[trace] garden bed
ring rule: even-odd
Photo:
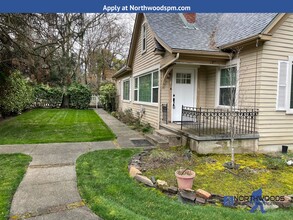
[[[223,203],[224,196],[232,196],[236,198],[248,197],[251,196],[252,192],[261,188],[264,196],[282,197],[290,202],[285,203],[271,203],[283,207],[292,207],[291,199],[293,192],[293,167],[286,164],[287,161],[293,158],[293,154],[274,154],[270,155],[256,154],[236,155],[236,163],[240,165],[238,169],[229,169],[223,166],[228,161],[231,159],[230,155],[209,155],[205,156],[194,154],[187,149],[180,147],[175,148],[161,149],[155,149],[151,151],[146,151],[133,157],[130,163],[130,167],[134,166],[143,172],[141,175],[147,177],[152,181],[154,186],[171,196],[177,196],[176,190],[177,184],[174,172],[179,169],[188,169],[193,170],[196,174],[194,181],[193,188],[184,192],[179,190],[178,195],[185,199],[189,197],[195,201],[198,188],[208,192],[208,196],[203,200],[199,200],[201,204],[209,203],[214,204]],[[244,202],[236,204],[237,205],[244,205]],[[139,177],[138,181],[143,182]],[[244,201],[248,202],[249,198]]]

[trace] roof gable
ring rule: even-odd
[[[173,14],[169,13],[167,14],[145,14],[147,20],[150,26],[158,37],[172,49],[194,50],[205,51],[219,51],[218,47],[245,39],[261,33],[272,21],[276,17],[277,13],[197,13],[195,26],[198,28],[194,29],[187,29],[179,14]]]

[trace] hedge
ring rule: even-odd
[[[74,83],[76,84],[72,84],[68,89],[67,92],[70,98],[69,105],[71,108],[82,109],[87,109],[90,103],[91,99],[91,91],[88,86],[80,84]]]
[[[24,79],[20,73],[20,72],[16,71],[10,75],[6,77],[4,73],[0,73],[2,81],[0,85],[0,113],[4,116],[14,114],[19,114],[24,110],[29,109],[34,100],[34,95],[32,86],[30,85],[28,81]]]

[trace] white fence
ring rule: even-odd
[[[91,99],[90,106],[97,108],[98,108],[99,104],[99,97],[96,95],[92,95]]]

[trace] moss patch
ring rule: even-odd
[[[143,175],[150,176],[154,176],[159,179],[165,180],[171,185],[177,185],[174,173],[178,168],[188,168],[196,172],[193,188],[198,189],[200,188],[216,194],[227,195],[249,195],[256,189],[262,188],[264,195],[287,195],[293,193],[293,171],[292,167],[286,165],[273,167],[270,161],[273,157],[261,154],[239,154],[235,156],[236,163],[240,164],[240,168],[231,172],[226,169],[223,165],[226,162],[231,160],[230,155],[209,155],[205,156],[194,154],[190,154],[189,159],[186,155],[186,149],[182,148],[172,148],[165,150],[160,149],[154,151],[149,157],[144,159],[147,164],[148,164],[146,173]],[[279,155],[274,155],[273,158],[278,158],[277,163],[285,163],[286,157]],[[156,156],[158,155],[169,155],[167,162],[165,157],[160,161]],[[156,161],[152,159],[156,157]]]

